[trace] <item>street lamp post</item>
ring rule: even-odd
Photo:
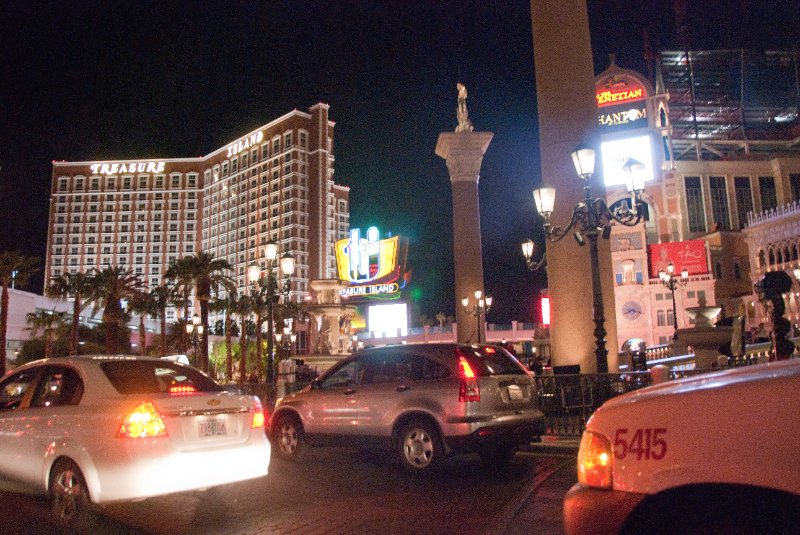
[[[478,344],[482,343],[482,335],[481,333],[486,312],[488,312],[492,305],[493,298],[490,296],[483,296],[482,290],[475,290],[474,294],[476,303],[470,309],[469,304],[469,299],[466,295],[462,299],[462,304],[465,313],[470,314],[475,316],[477,321],[477,328]]]
[[[549,219],[553,211],[555,196],[555,188],[546,184],[532,192],[538,211],[543,216],[545,236],[550,242],[558,242],[570,233],[580,247],[589,241],[592,284],[593,313],[595,344],[595,355],[598,373],[608,373],[605,322],[598,253],[598,237],[609,239],[612,221],[627,226],[635,226],[640,222],[644,214],[644,207],[641,197],[644,187],[643,164],[630,158],[623,166],[627,177],[626,186],[633,199],[633,210],[624,203],[612,211],[607,204],[604,198],[594,198],[592,190],[592,179],[595,163],[595,150],[581,143],[571,154],[576,171],[583,183],[584,199],[575,205],[570,222],[566,227],[553,226]],[[522,250],[529,268],[534,270],[545,264],[544,254],[538,262],[534,260],[534,243],[530,239],[522,244]]]
[[[671,262],[667,265],[666,270],[659,271],[659,277],[661,282],[666,288],[670,290],[672,298],[673,318],[674,329],[673,334],[673,339],[676,339],[678,327],[675,293],[676,289],[680,286],[684,286],[688,283],[689,277],[687,269],[682,270],[678,277],[675,273],[675,265]]]
[[[267,376],[273,383],[275,378],[273,334],[274,330],[273,309],[278,298],[288,295],[291,289],[291,280],[295,267],[295,258],[287,252],[278,259],[278,244],[271,239],[265,246],[265,263],[264,270],[259,263],[254,262],[248,266],[248,278],[253,284],[253,291],[266,299],[267,308]],[[278,263],[284,279],[279,282],[276,270]]]
[[[200,315],[194,314],[191,319],[191,322],[187,322],[185,327],[187,334],[189,334],[191,338],[193,346],[193,356],[194,364],[197,365],[197,356],[200,337],[202,337],[204,331],[204,327],[201,323]]]

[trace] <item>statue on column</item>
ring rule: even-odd
[[[794,343],[786,338],[791,328],[791,323],[783,316],[785,312],[785,304],[783,295],[792,289],[792,280],[785,271],[767,272],[764,277],[755,284],[755,289],[761,301],[767,303],[767,309],[771,311],[772,327],[770,336],[773,346],[769,361],[789,359],[793,355],[795,348]]]
[[[457,82],[458,98],[457,116],[458,122],[455,132],[473,131],[473,127],[469,119],[466,103],[467,95],[467,88],[462,84]]]

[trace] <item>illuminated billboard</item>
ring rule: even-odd
[[[602,131],[612,131],[647,127],[647,111],[646,102],[647,92],[643,83],[631,75],[623,74],[616,75],[607,77],[596,83],[597,121]]]
[[[638,172],[643,174],[647,182],[655,179],[652,142],[649,133],[639,136],[610,140],[601,142],[601,152],[604,182],[606,186],[625,185],[627,172],[623,167],[631,158],[644,164],[644,169]]]
[[[706,242],[701,239],[647,245],[650,263],[649,269],[651,278],[656,278],[660,270],[666,270],[668,263],[673,263],[675,273],[679,273],[685,269],[691,275],[707,274],[709,270],[706,251]]]
[[[408,313],[406,303],[397,303],[393,304],[372,305],[368,307],[368,323],[367,330],[376,338],[404,336],[408,335]]]
[[[349,283],[348,287],[340,291],[341,295],[349,298],[362,297],[394,298],[399,296],[399,292],[405,286],[404,273],[407,244],[398,235],[381,239],[378,227],[369,227],[363,237],[360,229],[351,229],[349,238],[335,242],[335,252],[337,264],[338,278]]]

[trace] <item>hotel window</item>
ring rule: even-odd
[[[689,232],[706,232],[701,185],[700,177],[694,176],[695,177],[688,176],[684,178],[689,227]]]
[[[124,177],[123,178],[123,189],[131,189],[131,183],[132,177],[128,176]]]
[[[196,187],[197,181],[197,175],[188,175],[188,187],[192,188]]]
[[[800,173],[793,173],[789,175],[791,191],[791,200],[795,202],[800,201]]]
[[[761,198],[761,211],[774,210],[777,206],[777,196],[775,186],[774,177],[770,176],[761,176],[759,179],[759,191]]]
[[[228,176],[228,168],[229,164],[227,161],[222,163],[222,175],[223,177]]]
[[[174,175],[172,176],[171,177],[171,188],[176,188],[180,187],[180,176],[178,175]]]
[[[305,148],[307,148],[307,133],[304,131],[299,131],[298,136],[299,134],[299,143],[300,147]]]
[[[147,187],[147,177],[139,177],[138,185],[139,189],[146,189]]]
[[[231,161],[231,173],[236,173],[238,170],[238,158],[234,157]]]
[[[272,152],[273,156],[278,154],[280,151],[280,138],[276,136],[273,140]]]
[[[99,179],[97,178],[92,178],[91,181],[91,189],[94,190],[98,190],[99,188]]]
[[[67,191],[68,178],[60,178],[59,181],[58,187],[58,191]]]
[[[83,179],[81,178],[77,178],[75,184],[75,189],[78,190],[83,190],[84,184]]]
[[[291,147],[292,145],[292,132],[288,132],[284,134],[284,148],[287,149]]]
[[[251,152],[251,162],[252,164],[256,164],[258,161],[258,148],[254,148]]]
[[[108,179],[107,177],[106,185],[107,189],[114,189],[115,187],[115,181],[114,177],[109,177]]]
[[[164,184],[164,177],[162,176],[157,176],[155,182],[155,187],[158,188],[163,188]]]
[[[243,153],[241,156],[241,168],[244,169],[248,166],[248,157],[247,153]]]
[[[730,221],[726,185],[724,176],[710,176],[709,180],[713,218],[713,222],[719,225],[717,230],[730,230]]]
[[[738,216],[738,229],[740,230],[746,226],[747,220],[747,213],[753,211],[753,204],[750,178],[746,176],[738,176],[733,178],[734,180],[737,216]]]

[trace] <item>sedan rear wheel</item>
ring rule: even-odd
[[[51,507],[51,513],[56,523],[62,527],[83,528],[89,527],[95,519],[95,513],[84,478],[79,468],[70,460],[61,460],[55,464],[50,474],[49,495]]]
[[[398,446],[400,459],[404,469],[413,473],[429,472],[439,465],[443,457],[444,451],[437,431],[432,425],[424,421],[413,421],[401,430]]]
[[[301,425],[295,417],[291,416],[281,416],[278,421],[273,432],[273,445],[277,456],[287,460],[297,460],[301,458],[305,448],[304,434]]]

